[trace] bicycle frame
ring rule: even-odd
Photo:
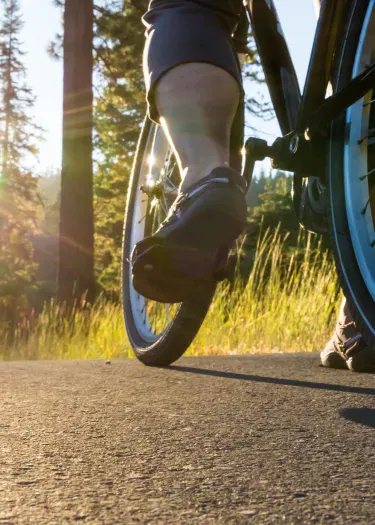
[[[308,70],[303,96],[301,97],[296,74],[273,0],[247,0],[247,7],[255,39],[276,114],[283,136],[294,131],[294,136],[309,139],[315,133],[319,132],[375,86],[375,64],[370,65],[363,73],[354,79],[340,92],[326,98],[327,88],[330,82],[336,47],[339,43],[340,33],[348,5],[348,0],[320,0],[321,10],[318,22]]]
[[[250,186],[255,162],[268,157],[273,158],[273,167],[293,172],[293,205],[300,223],[308,229],[321,233],[326,230],[326,226],[318,227],[311,223],[311,217],[323,216],[325,207],[325,170],[329,130],[328,125],[375,87],[375,64],[369,65],[364,72],[348,83],[345,88],[331,96],[327,96],[329,85],[333,77],[333,67],[335,63],[335,51],[341,43],[340,40],[347,10],[357,5],[350,0],[320,0],[321,9],[310,59],[303,95],[301,95],[295,70],[282,29],[273,0],[246,0],[248,14],[274,108],[283,136],[277,139],[270,148],[265,141],[254,138],[248,139],[245,146],[246,155],[243,175]],[[311,202],[307,188],[317,180],[324,184],[319,191],[320,201]],[[305,211],[309,208],[312,213],[306,222]]]
[[[293,132],[303,133],[308,125],[315,110],[324,102],[330,77],[334,51],[337,40],[345,5],[345,0],[323,0],[314,41],[303,96],[301,95],[295,70],[273,0],[248,0],[248,10],[255,40],[262,64],[277,118],[283,135]]]

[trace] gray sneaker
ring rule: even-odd
[[[321,353],[321,362],[323,367],[339,369],[348,369],[354,372],[360,372],[375,373],[375,354],[366,344],[363,337],[357,330],[345,299],[341,306],[339,317],[334,335],[328,343],[326,347]]]

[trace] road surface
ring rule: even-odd
[[[83,362],[25,362],[0,364],[0,524],[60,524],[80,522],[94,524],[155,523],[265,523],[364,523],[375,523],[375,376],[321,369],[317,354],[237,357],[185,358],[169,369],[147,369],[134,360]]]

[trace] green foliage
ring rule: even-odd
[[[277,171],[266,177],[263,172],[253,180],[248,198],[249,208],[247,235],[243,248],[245,255],[245,274],[251,264],[259,235],[261,231],[279,229],[280,234],[285,241],[283,251],[286,265],[291,257],[296,257],[303,261],[305,245],[301,238],[303,232],[299,225],[293,208],[292,189],[292,175],[285,172]],[[330,239],[326,236],[312,235],[309,241],[313,247],[320,246],[321,254],[330,248]]]
[[[36,232],[39,212],[39,205],[36,189],[37,181],[24,164],[25,156],[37,153],[36,143],[41,131],[33,124],[28,111],[33,107],[34,98],[25,81],[26,71],[22,59],[24,54],[19,36],[23,24],[18,0],[2,0],[3,14],[0,27],[0,115],[1,135],[0,220],[0,321],[3,327],[8,325],[12,326],[17,322],[17,318],[25,312],[28,303],[27,296],[35,286],[35,274],[36,266],[33,259],[33,250],[31,235]]]
[[[98,282],[102,289],[113,297],[118,297],[120,286],[120,270],[122,231],[127,187],[141,124],[145,114],[145,102],[142,66],[142,55],[144,43],[144,27],[141,21],[141,14],[146,10],[147,2],[126,3],[126,8],[122,10],[122,2],[107,2],[97,15],[96,28],[95,49],[98,85],[95,109],[95,143],[97,154],[95,181],[96,254],[96,266]]]
[[[36,292],[30,297],[33,306],[38,313],[43,309],[44,303],[49,301],[56,296],[56,280],[58,269],[58,243],[60,212],[60,193],[61,178],[59,170],[53,171],[49,170],[38,178],[38,194],[41,204],[42,211],[39,223],[39,232],[33,236],[34,258],[38,267],[36,272],[37,286]]]
[[[288,245],[296,245],[299,233],[299,226],[293,209],[292,194],[292,176],[284,172],[277,171],[267,176],[263,172],[253,180],[248,198],[249,205],[248,228],[248,244],[255,247],[258,236],[261,229],[275,229],[279,226],[280,232],[283,236],[289,234]]]
[[[37,187],[38,193],[43,210],[39,226],[42,233],[44,234],[57,236],[59,229],[60,201],[60,194],[61,176],[60,171],[49,171],[39,176]]]

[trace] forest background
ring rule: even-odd
[[[50,301],[59,301],[58,287],[61,268],[58,263],[61,238],[61,213],[74,215],[75,209],[69,210],[69,202],[61,208],[61,191],[64,186],[64,162],[62,179],[60,170],[40,175],[30,170],[30,156],[37,156],[44,131],[32,117],[35,98],[27,83],[27,72],[24,59],[25,51],[20,35],[23,23],[20,0],[1,0],[2,14],[0,20],[0,124],[1,128],[0,229],[0,335],[9,346],[21,332],[25,341]],[[99,297],[115,305],[120,303],[121,247],[125,199],[136,144],[145,112],[144,90],[141,64],[145,30],[140,18],[147,5],[147,1],[100,0],[94,5],[88,0],[86,8],[92,7],[92,34],[90,51],[93,58],[92,133],[92,176],[84,178],[85,183],[92,181],[91,189],[85,194],[92,209],[93,278],[87,287],[94,290],[90,297],[94,301]],[[277,230],[283,246],[279,261],[280,267],[287,267],[291,260],[305,261],[306,244],[319,257],[314,261],[326,261],[328,241],[302,236],[291,207],[291,178],[287,173],[261,171],[255,178],[248,196],[249,212],[247,236],[242,245],[241,257],[243,274],[248,276],[254,263],[256,248],[261,232]],[[247,101],[247,114],[270,120],[272,115],[262,93],[263,77],[251,35],[248,43],[249,51],[245,72],[248,84],[260,86],[258,91],[251,88],[252,95]],[[56,60],[63,60],[63,34],[76,24],[77,11],[68,11],[69,0],[65,2],[58,0],[55,8],[61,10],[61,31],[50,44],[48,51]],[[332,313],[338,297],[335,292],[324,321],[326,330],[330,328]],[[65,158],[73,152],[65,143]],[[77,220],[74,227],[78,230],[85,227]]]

